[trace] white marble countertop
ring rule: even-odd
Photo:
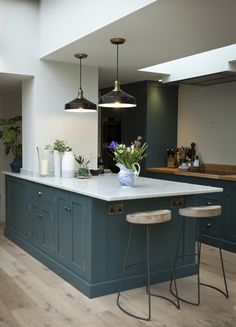
[[[93,176],[89,179],[65,178],[43,177],[33,177],[17,173],[3,172],[4,174],[24,179],[30,181],[50,186],[99,199],[107,201],[113,201],[137,199],[148,198],[163,197],[176,196],[189,195],[209,193],[222,192],[222,188],[185,183],[161,180],[149,178],[139,177],[136,179],[134,187],[121,187],[116,174],[108,173],[97,176]]]

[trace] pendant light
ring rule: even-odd
[[[81,83],[82,77],[81,79],[82,74],[82,70],[81,63],[82,59],[83,59],[87,58],[87,54],[79,53],[74,55],[76,58],[80,60],[80,84],[77,98],[65,104],[65,110],[71,112],[95,112],[97,108],[96,104],[95,104],[91,102],[83,96],[83,91],[81,87]]]
[[[124,44],[126,40],[122,38],[113,38],[109,41],[113,44],[116,45],[117,49],[117,58],[116,75],[116,79],[114,83],[114,89],[110,92],[102,96],[101,96],[99,105],[98,106],[102,107],[113,108],[123,108],[136,107],[136,99],[132,96],[125,92],[120,88],[120,84],[118,76],[118,58],[119,52],[118,54],[119,46],[120,44]]]

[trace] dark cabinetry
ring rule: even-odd
[[[225,194],[226,194],[225,201],[225,214],[226,218],[225,223],[225,233],[229,241],[236,245],[236,186],[236,182],[227,182],[227,184]],[[236,246],[235,247],[235,253],[236,251]]]
[[[232,181],[217,180],[204,178],[186,176],[169,174],[148,172],[147,177],[162,179],[166,179],[175,181],[206,185],[223,188],[223,193],[217,193],[204,195],[200,195],[196,196],[196,205],[203,205],[220,204],[222,207],[222,215],[217,219],[213,219],[207,218],[201,219],[200,224],[200,231],[202,240],[206,243],[212,245],[216,245],[216,241],[213,239],[217,234],[219,225],[219,230],[220,236],[222,243],[222,248],[236,253],[236,182]]]
[[[89,247],[90,233],[91,229],[89,227],[90,221],[89,217],[90,213],[89,204],[89,200],[85,197],[62,191],[56,191],[55,195],[56,209],[55,232],[55,257],[61,262],[67,266],[72,270],[82,275],[88,274],[87,265],[87,259],[89,251]]]
[[[17,231],[22,238],[28,238],[30,229],[28,209],[28,189],[26,183],[22,180],[9,177],[6,186],[6,215],[8,218],[6,221],[6,227],[13,232]],[[10,202],[14,199],[14,205]]]
[[[123,85],[122,89],[136,97],[137,108],[116,109],[104,108],[101,109],[101,135],[102,153],[104,160],[105,168],[110,168],[114,163],[106,152],[107,145],[113,140],[128,144],[138,136],[142,136],[144,141],[148,143],[148,155],[146,159],[146,167],[165,165],[166,161],[166,148],[176,148],[177,132],[178,93],[178,86],[169,85],[165,85],[158,82],[148,81],[143,81],[135,83]],[[102,94],[107,93],[108,89],[101,90]]]
[[[6,176],[6,206],[7,216],[5,234],[9,236],[28,249],[40,259],[43,258],[43,262],[48,263],[49,257],[51,258],[49,266],[61,272],[61,266],[60,269],[56,262],[63,265],[65,269],[73,273],[90,278],[90,263],[88,259],[91,247],[91,218],[90,199],[84,196],[65,191],[60,191],[57,189],[40,184],[27,181],[19,178],[15,178]]]
[[[52,188],[43,186],[43,185],[35,183],[26,183],[28,190],[28,195],[29,193],[28,202],[29,202],[28,207],[29,211],[30,223],[29,238],[32,243],[40,247],[44,251],[48,253],[53,253],[53,236],[54,214],[54,205],[52,201],[53,197],[53,192]]]

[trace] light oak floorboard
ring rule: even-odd
[[[197,307],[182,303],[181,310],[177,310],[171,303],[159,298],[152,298],[152,320],[148,322],[138,320],[128,316],[119,310],[116,305],[116,294],[101,297],[93,299],[88,298],[28,254],[4,237],[0,230],[0,327],[99,327],[122,326],[135,327],[236,327],[236,255],[225,251],[223,252],[230,295],[228,300],[218,292],[205,287],[201,287],[201,305]],[[203,281],[223,287],[217,249],[203,245],[201,276]],[[134,314],[145,315],[147,300],[144,287],[122,292],[122,301]],[[195,276],[178,280],[179,291],[192,299],[196,295]],[[170,296],[168,289],[170,283],[160,283],[152,286],[152,291],[163,295]]]

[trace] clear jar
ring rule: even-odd
[[[53,155],[52,151],[46,149],[42,147],[37,147],[38,158],[39,166],[39,175],[44,177],[49,176],[53,176]]]

